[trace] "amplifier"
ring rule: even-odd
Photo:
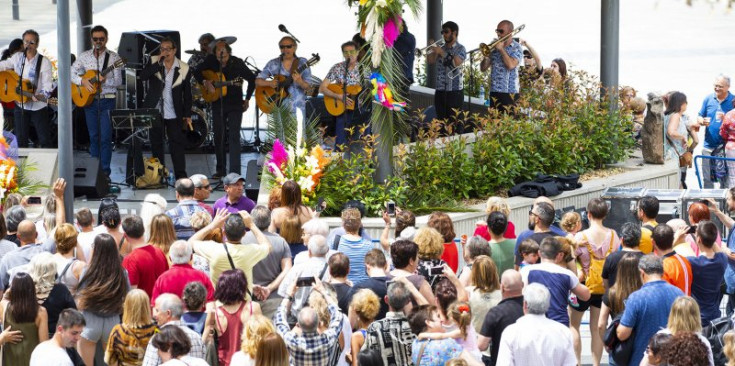
[[[659,213],[656,220],[659,224],[664,224],[672,219],[679,218],[682,216],[681,209],[681,201],[684,194],[684,190],[678,189],[648,189],[645,194],[646,195],[656,197],[659,201]]]
[[[620,231],[624,223],[629,222],[633,222],[640,225],[640,221],[637,216],[637,204],[639,199],[645,195],[646,189],[637,187],[633,188],[625,187],[609,187],[603,193],[601,197],[607,203],[609,210],[607,215],[603,222],[606,227],[613,229],[620,235]]]

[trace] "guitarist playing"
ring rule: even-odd
[[[90,155],[100,159],[101,166],[108,179],[111,172],[110,165],[112,153],[112,128],[109,111],[115,109],[116,88],[123,83],[120,69],[116,68],[105,76],[101,75],[98,76],[102,88],[98,87],[98,93],[91,104],[85,108],[85,116],[90,139]],[[81,77],[86,71],[91,70],[101,71],[121,59],[118,54],[106,48],[106,44],[108,40],[108,31],[102,25],[97,25],[90,30],[93,48],[82,53],[72,66],[71,75],[71,82],[84,87],[91,92],[94,88],[90,80]]]
[[[249,107],[249,101],[255,88],[255,75],[245,64],[242,59],[231,55],[231,46],[223,39],[216,40],[214,53],[207,56],[202,64],[197,67],[193,75],[199,83],[203,83],[210,93],[214,92],[215,88],[212,82],[203,78],[202,71],[222,72],[226,80],[233,80],[240,77],[249,83],[243,100],[242,87],[237,85],[227,86],[227,94],[212,103],[212,107],[216,164],[216,172],[213,178],[218,179],[232,172],[240,174],[241,170],[241,158],[240,131],[242,120],[242,115]],[[225,148],[226,140],[229,145],[229,170],[227,170],[227,162]]]
[[[289,108],[292,113],[295,113],[296,109],[300,109],[305,117],[305,110],[306,92],[311,86],[306,82],[311,76],[311,71],[309,67],[305,68],[301,74],[295,72],[299,67],[306,64],[308,60],[296,56],[297,45],[294,39],[289,36],[285,36],[279,42],[280,56],[269,61],[258,76],[256,80],[256,86],[279,88],[278,81],[274,80],[265,80],[279,75],[290,76],[292,81],[289,85],[280,85],[288,88],[289,96],[283,100]]]
[[[29,80],[34,87],[33,94],[47,98],[49,97],[53,88],[51,63],[48,58],[38,53],[37,49],[39,41],[39,34],[33,30],[26,30],[22,36],[24,52],[18,52],[8,59],[0,62],[0,71],[13,70],[23,79]],[[31,101],[23,103],[16,102],[17,108],[14,109],[15,131],[19,147],[28,147],[30,125],[33,124],[37,134],[40,146],[35,147],[51,148],[53,143],[51,139],[50,123],[47,108],[47,103],[40,101],[34,96]]]
[[[342,102],[346,107],[344,113],[336,117],[335,134],[336,132],[335,150],[340,151],[343,146],[347,143],[347,128],[352,126],[353,118],[356,114],[354,108],[356,104],[355,96],[347,96],[344,91],[350,86],[360,86],[362,81],[357,61],[358,53],[357,46],[353,41],[349,41],[341,45],[342,52],[345,60],[334,65],[330,70],[320,86],[320,92],[326,96]],[[338,84],[343,92],[339,93],[329,89],[329,84]]]

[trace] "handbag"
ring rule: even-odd
[[[617,335],[617,329],[623,314],[618,314],[613,320],[606,330],[603,340],[605,346],[609,353],[617,365],[627,365],[630,361],[633,351],[633,341],[635,336],[634,332],[627,340],[623,341],[620,340]]]
[[[692,158],[693,160],[692,152],[688,150],[682,154],[679,153],[675,146],[675,145],[668,135],[669,134],[666,134],[666,138],[674,151],[677,155],[679,159],[679,167],[682,168],[691,168],[692,166]]]

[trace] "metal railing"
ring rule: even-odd
[[[698,181],[699,187],[700,189],[704,188],[702,186],[702,180],[700,174],[699,166],[697,163],[697,159],[707,159],[714,160],[731,161],[735,162],[735,158],[720,157],[716,156],[702,155],[696,155],[693,159],[693,164],[695,169],[695,173]]]

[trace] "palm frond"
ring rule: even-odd
[[[30,173],[39,170],[36,164],[27,158],[23,159],[19,159],[16,180],[18,188],[18,193],[24,196],[29,195],[34,195],[41,191],[48,189],[50,187],[37,179],[33,179]]]
[[[297,142],[298,122],[295,114],[291,113],[290,109],[284,104],[273,108],[267,119],[268,128],[264,152],[267,153],[270,149],[274,140],[278,139],[286,146],[295,146]],[[318,128],[319,122],[319,116],[314,116],[313,118],[305,120],[304,133],[303,141],[308,149],[319,143],[321,139]]]

